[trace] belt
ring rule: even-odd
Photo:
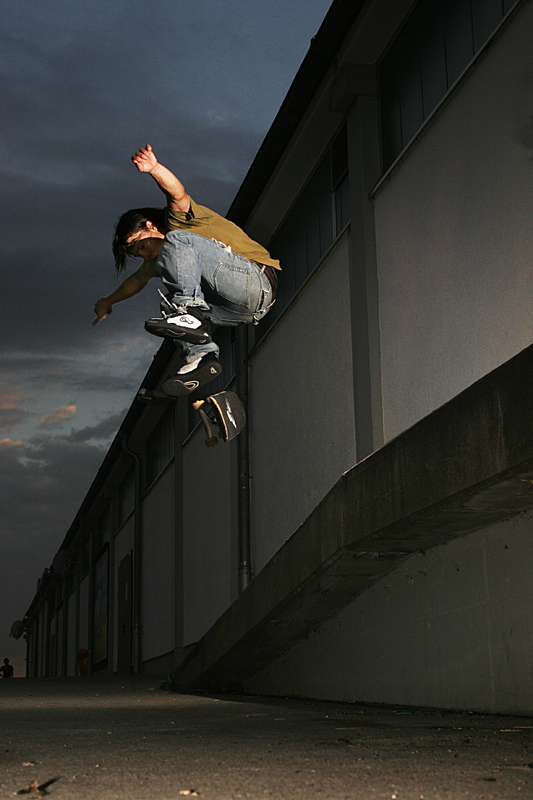
[[[276,295],[277,283],[277,278],[272,267],[268,265],[262,264],[258,262],[255,262],[257,265],[266,276],[271,286],[272,290],[272,303],[274,300]]]

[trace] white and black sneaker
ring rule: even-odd
[[[189,394],[201,386],[216,378],[221,372],[222,368],[218,359],[213,353],[206,353],[199,356],[191,362],[185,365],[175,374],[164,381],[161,387],[162,391],[168,396],[175,397]]]
[[[199,309],[193,307],[188,309],[184,313],[177,311],[163,316],[159,318],[151,318],[145,321],[145,329],[150,333],[162,337],[178,338],[190,343],[197,344],[205,344],[212,341],[210,333],[210,324]]]

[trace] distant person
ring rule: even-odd
[[[196,204],[186,192],[178,178],[158,161],[151,147],[148,143],[131,157],[138,171],[150,174],[167,198],[166,209],[150,208],[133,209],[122,215],[117,224],[113,244],[117,274],[124,269],[128,257],[143,257],[143,264],[112,293],[96,302],[94,325],[111,313],[114,304],[134,296],[154,277],[160,277],[167,291],[161,306],[162,317],[145,321],[145,330],[157,336],[174,338],[183,350],[183,364],[177,373],[166,380],[161,388],[172,397],[187,394],[216,377],[222,371],[218,359],[219,347],[211,340],[211,325],[232,326],[259,321],[267,314],[275,299],[279,262],[235,224],[207,208]]]
[[[0,667],[0,672],[3,678],[14,678],[14,669],[10,663],[8,658],[4,658],[3,666]]]

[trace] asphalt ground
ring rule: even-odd
[[[95,799],[168,800],[197,796],[205,800],[280,798],[284,800],[340,798],[348,800],[473,800],[533,798],[533,718],[528,718],[369,705],[229,695],[174,694],[158,689],[159,681],[153,678],[24,679],[0,680],[0,798],[10,798],[34,786],[28,797]]]

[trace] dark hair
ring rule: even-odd
[[[149,220],[162,233],[166,233],[165,208],[159,208],[145,207],[147,208],[132,209],[124,213],[119,219],[116,225],[112,246],[117,274],[124,270],[127,258],[132,256],[127,250],[126,242],[132,234],[145,229]]]

